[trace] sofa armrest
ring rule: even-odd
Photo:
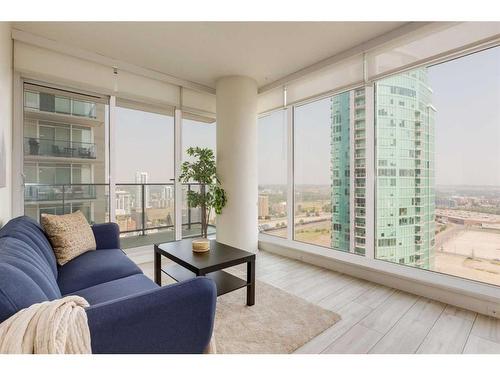
[[[92,229],[95,237],[96,245],[96,250],[105,249],[119,249],[120,247],[119,227],[116,223],[108,222],[110,223],[96,224],[92,225]]]
[[[207,346],[211,338],[214,321],[216,302],[216,287],[213,281],[204,277],[200,277],[174,284],[124,298],[88,307],[86,311],[91,335],[92,353],[202,353]]]

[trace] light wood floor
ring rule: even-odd
[[[298,349],[296,353],[495,353],[500,354],[500,320],[414,295],[294,260],[261,251],[257,256],[256,277],[260,280],[282,289],[341,315],[340,321]],[[153,274],[153,249],[151,245],[125,251],[137,263],[150,278]]]

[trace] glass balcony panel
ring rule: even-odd
[[[60,140],[26,137],[24,140],[24,155],[35,156],[45,156],[67,158],[90,159],[97,159],[96,148],[96,143],[79,142]]]
[[[78,210],[82,211],[91,224],[109,222],[109,189],[108,185],[102,184],[54,184],[50,185],[38,184],[26,184],[24,188],[25,214],[39,220],[41,213],[61,214],[74,212]]]
[[[72,100],[72,115],[93,118],[97,117],[96,116],[96,107],[95,103],[77,100],[73,99],[75,100]]]
[[[69,98],[63,97],[55,97],[55,111],[56,113],[67,114],[71,114],[71,101]]]

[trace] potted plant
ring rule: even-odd
[[[208,231],[208,226],[212,209],[214,210],[216,214],[220,214],[227,201],[226,194],[216,173],[216,166],[214,152],[210,148],[191,147],[187,149],[187,155],[191,156],[194,160],[183,162],[181,166],[181,174],[178,180],[182,183],[190,183],[195,182],[199,184],[199,191],[188,190],[187,195],[187,201],[190,208],[200,207],[201,211],[202,240],[197,240],[193,241],[193,251],[205,251],[209,250]]]

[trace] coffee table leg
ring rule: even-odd
[[[255,304],[255,261],[249,261],[251,262],[247,262],[247,284],[248,282],[247,289],[247,306],[251,306]]]
[[[161,255],[155,248],[154,255],[154,279],[155,283],[161,286]]]

